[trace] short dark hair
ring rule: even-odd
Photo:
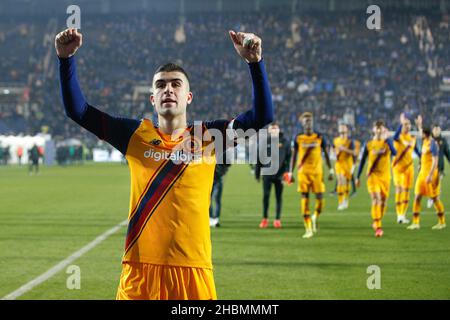
[[[440,129],[440,125],[438,123],[434,123],[432,126],[432,128],[434,128],[439,127]]]
[[[376,127],[380,127],[385,126],[385,122],[382,120],[378,120],[374,122],[374,126]]]
[[[425,135],[427,137],[431,136],[431,129],[428,125],[427,127],[423,127],[422,130],[423,135]]]
[[[158,67],[154,74],[156,74],[162,72],[179,72],[185,75],[189,82],[189,77],[186,71],[180,66],[174,63],[170,62],[168,63],[167,63]]]

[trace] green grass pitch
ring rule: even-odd
[[[423,203],[422,230],[409,232],[404,225],[397,225],[395,219],[392,188],[388,211],[384,219],[385,236],[380,239],[374,238],[371,226],[369,200],[364,183],[355,197],[351,198],[350,207],[346,212],[337,212],[337,198],[326,195],[325,211],[321,217],[319,234],[310,240],[301,239],[304,230],[299,208],[299,196],[294,185],[285,188],[282,218],[283,228],[260,230],[262,186],[254,180],[247,165],[234,165],[226,177],[223,197],[222,226],[212,231],[214,274],[219,299],[450,299],[450,229],[432,232],[431,228],[437,221],[436,214]],[[129,173],[126,165],[112,164],[88,164],[81,166],[43,168],[39,176],[28,176],[26,167],[0,167],[0,298],[43,273],[56,264],[126,218],[129,200]],[[81,268],[81,289],[68,290],[65,285],[69,275],[62,271],[18,299],[114,299],[120,274],[125,232],[123,228],[73,263]],[[369,276],[366,269],[371,265],[378,265],[381,271],[381,290],[368,290],[366,283]],[[442,187],[444,205],[450,209],[450,178],[445,178]],[[272,194],[270,215],[272,223],[274,215],[274,199]],[[328,191],[333,186],[328,183]]]

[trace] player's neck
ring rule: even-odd
[[[159,130],[163,133],[167,135],[171,135],[176,134],[180,131],[185,129],[187,126],[186,114],[178,116],[169,118],[166,118],[159,115],[158,116],[158,124]]]

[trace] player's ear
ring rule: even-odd
[[[150,95],[149,99],[152,105],[155,106],[155,99],[153,94],[151,95]]]
[[[189,92],[187,98],[187,103],[188,105],[192,103],[193,97],[193,93],[191,92]]]

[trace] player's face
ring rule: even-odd
[[[313,119],[310,117],[304,117],[302,120],[302,125],[305,131],[311,131],[313,126]]]
[[[379,139],[381,138],[384,131],[384,130],[383,126],[374,126],[373,129],[373,133],[376,138]]]
[[[411,124],[410,120],[405,120],[405,122],[403,124],[403,129],[405,133],[406,133],[410,132],[411,128]]]
[[[172,117],[186,113],[186,106],[192,102],[193,95],[189,90],[189,85],[188,80],[182,72],[160,72],[155,74],[153,80],[153,93],[150,97],[150,101],[157,111],[158,115]]]
[[[344,125],[339,125],[338,130],[339,135],[342,137],[347,137],[348,135],[348,130],[346,126]]]
[[[439,126],[435,126],[434,128],[433,126],[432,133],[433,137],[439,137],[441,134],[441,128]]]

